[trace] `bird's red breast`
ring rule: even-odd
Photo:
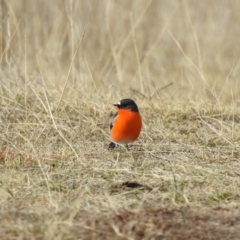
[[[127,143],[135,141],[139,136],[142,126],[142,121],[139,112],[132,111],[128,109],[118,109],[118,113],[114,119],[113,120],[112,126],[110,134],[112,140],[116,143],[124,144]]]

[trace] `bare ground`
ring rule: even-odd
[[[239,149],[240,131],[239,44],[240,3],[234,0],[204,1],[68,1],[28,1],[2,0],[1,4],[0,115],[0,239],[187,239],[239,239],[240,231],[240,179]],[[129,151],[122,146],[109,151],[108,119],[115,111],[112,104],[126,97],[133,98],[138,104],[143,120],[143,127],[139,140],[132,145]]]

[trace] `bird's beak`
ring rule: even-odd
[[[113,106],[119,107],[120,106],[117,102],[117,104],[113,104]]]

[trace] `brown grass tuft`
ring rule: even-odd
[[[240,1],[166,1],[117,1],[45,1],[2,0],[1,5],[0,50],[0,203],[0,239],[175,239],[239,239],[239,212],[240,196],[239,163],[240,123],[239,92],[239,43]],[[128,151],[123,147],[118,147],[113,151],[109,151],[108,118],[115,110],[112,104],[124,97],[133,98],[138,104],[144,124],[139,140]]]

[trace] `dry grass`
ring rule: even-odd
[[[240,182],[239,178],[240,170],[239,156],[240,128],[239,87],[240,51],[239,44],[240,2],[232,0],[210,1],[146,1],[142,0],[120,1],[45,1],[1,0],[1,28],[0,37],[1,45],[0,98],[0,239],[179,239],[238,239],[240,232]],[[108,119],[115,109],[111,104],[125,97],[132,97],[138,104],[145,124],[139,139],[128,152],[122,147],[109,152]]]

